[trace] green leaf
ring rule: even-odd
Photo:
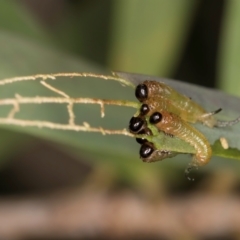
[[[1,78],[35,74],[40,73],[67,72],[90,72],[110,74],[110,72],[104,71],[93,64],[67,55],[44,46],[38,44],[13,34],[0,32],[0,43],[1,49],[0,62],[1,66],[0,73]],[[138,159],[138,154],[136,154],[136,147],[137,145],[133,139],[122,136],[105,136],[95,133],[88,133],[65,131],[57,131],[46,129],[13,127],[11,126],[1,126],[13,130],[15,130],[31,134],[71,146],[74,146],[79,149],[79,153],[84,151],[96,158],[114,162],[121,159]],[[116,99],[125,99],[134,100],[133,89],[121,86],[118,82],[108,82],[101,79],[88,79],[69,79],[55,81],[51,82],[52,85],[64,91],[72,97],[90,97]],[[112,129],[121,129],[127,127],[130,117],[134,114],[134,109],[115,107],[106,107],[106,118],[102,119],[100,116],[100,110],[99,106],[92,106],[80,105],[75,107],[77,123],[80,124],[85,121],[96,127],[100,126]],[[32,105],[28,107],[22,106],[20,113],[15,117],[21,117],[25,119],[36,119],[53,121],[62,123],[67,121],[67,116],[66,106],[53,105],[41,106]],[[5,86],[1,86],[0,91],[1,99],[5,97],[13,97],[17,93],[23,96],[35,96],[39,95],[48,96],[53,95],[50,91],[37,82],[28,81]],[[0,113],[1,117],[6,115],[10,108],[1,108]]]
[[[141,0],[116,0],[113,2],[112,27],[112,37],[110,47],[109,63],[112,68],[130,72],[138,72],[157,75],[158,74],[165,75],[170,74],[175,67],[181,53],[182,47],[188,32],[197,2],[190,0],[170,0],[166,1],[160,0],[151,0],[147,1]]]
[[[226,2],[223,26],[220,42],[219,63],[218,70],[220,82],[219,83],[219,87],[227,92],[235,95],[240,96],[239,88],[240,86],[239,78],[240,74],[240,43],[239,45],[240,39],[240,30],[239,26],[240,18],[240,1],[234,0],[230,0]]]
[[[1,1],[0,6],[0,29],[3,31],[10,32],[14,32],[22,35],[23,36],[27,36],[35,39],[41,41],[48,41],[47,35],[43,30],[41,27],[29,12],[24,8],[22,4],[17,1],[11,0],[7,1]]]

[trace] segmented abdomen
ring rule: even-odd
[[[160,130],[173,135],[187,142],[195,148],[196,152],[195,156],[194,163],[200,166],[204,165],[208,163],[211,157],[212,153],[211,147],[208,141],[204,136],[203,134],[181,119],[181,118],[174,114],[164,111],[161,112],[162,116],[162,120],[158,123],[157,122],[156,127]]]

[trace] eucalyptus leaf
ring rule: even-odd
[[[231,1],[226,1],[226,5],[225,10],[223,21],[223,28],[221,32],[220,47],[218,62],[219,87],[225,91],[236,96],[240,96],[240,88],[239,81],[240,67],[239,69],[240,63],[240,30],[239,26],[240,16],[240,1],[230,0]]]
[[[108,74],[111,72],[102,69],[98,66],[82,59],[77,59],[66,54],[17,35],[0,31],[0,44],[1,48],[0,61],[1,66],[0,73],[1,78],[20,76],[41,73],[68,72],[93,72],[101,74]],[[132,158],[138,160],[137,145],[132,138],[121,136],[104,136],[98,133],[89,133],[43,129],[33,128],[35,127],[26,128],[10,126],[0,126],[4,128],[26,133],[77,148],[79,153],[87,153],[95,157],[95,159],[102,159],[113,163],[119,160]],[[119,83],[97,79],[86,78],[76,79],[59,79],[56,81],[50,81],[49,83],[65,92],[72,97],[87,97],[116,99],[120,100],[123,99],[134,100],[133,89],[121,86]],[[127,128],[129,120],[135,111],[129,108],[123,108],[111,106],[107,106],[105,112],[106,116],[103,120],[100,115],[100,106],[86,105],[81,104],[74,107],[76,117],[76,121],[79,125],[86,121],[93,126],[100,127],[100,126],[111,129],[120,129]],[[62,106],[55,104],[37,105],[22,106],[20,111],[15,117],[32,120],[45,120],[63,123],[68,121],[68,116],[66,106]],[[17,94],[28,97],[58,95],[45,88],[37,81],[27,81],[12,84],[0,87],[0,93],[1,99],[6,98],[12,98]],[[0,115],[5,117],[11,107],[0,107]]]
[[[2,66],[0,73],[1,78],[41,73],[87,71],[103,74],[109,74],[109,72],[101,69],[93,64],[83,60],[75,58],[63,53],[12,34],[0,33],[0,39],[1,53],[0,62]],[[139,145],[131,138],[123,136],[104,136],[98,133],[90,133],[42,129],[34,127],[28,127],[0,126],[3,128],[25,133],[40,137],[72,147],[80,154],[88,154],[92,159],[96,159],[120,166],[125,165],[125,170],[134,166],[135,172],[139,161]],[[50,80],[47,82],[65,92],[72,97],[88,97],[136,101],[133,88],[120,86],[122,85],[118,83],[101,79],[85,78],[76,78],[72,79],[66,79]],[[92,126],[114,129],[128,128],[128,124],[130,119],[136,110],[123,107],[110,106],[106,108],[106,115],[103,120],[100,116],[100,110],[99,106],[85,105],[81,104],[74,107],[74,111],[76,115],[76,122],[81,125],[85,120]],[[228,112],[231,116],[225,115],[226,119],[234,118],[237,111],[238,99],[223,94],[223,93],[169,80],[165,82],[180,92],[184,93],[203,105],[212,110],[222,107],[225,113],[225,108],[229,103]],[[22,106],[20,112],[15,116],[22,119],[37,120],[35,119],[64,123],[68,122],[68,114],[65,106],[53,104],[47,105],[36,105]],[[14,97],[15,93],[28,97],[53,95],[53,93],[44,87],[37,81],[28,81],[24,82],[20,82],[0,87],[0,92],[1,98]],[[238,129],[235,127],[223,129],[209,129],[199,124],[200,129],[213,143],[217,138],[215,132],[224,137],[229,141],[230,147],[234,146],[230,140],[237,138],[237,131],[231,131],[231,129]],[[122,77],[136,84],[146,79],[163,80],[159,78],[135,74],[117,73]],[[9,110],[1,107],[0,112],[1,117],[6,115]],[[229,138],[225,135],[218,132],[224,130],[230,136]],[[144,165],[143,167],[147,169],[154,168],[154,166]],[[184,157],[186,161],[190,161],[190,157]],[[225,116],[219,114],[219,118]],[[231,103],[236,109],[231,107]]]
[[[166,76],[173,72],[178,61],[189,29],[195,12],[195,8],[199,4],[195,1],[189,0],[170,0],[166,1],[160,0],[130,0],[115,0],[113,4],[111,27],[112,26],[111,34],[112,32],[109,56],[109,64],[114,70],[115,68],[130,72],[138,72],[152,74],[159,74]]]
[[[11,0],[7,0],[9,1],[1,1],[0,4],[0,27],[1,31],[12,32],[18,33],[19,35],[23,36],[27,36],[34,39],[38,41],[51,42],[48,40],[50,40],[47,34],[44,30],[43,28],[32,15],[28,12],[26,8],[24,8],[24,4],[19,1]]]

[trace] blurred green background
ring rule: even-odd
[[[0,2],[0,78],[42,73],[83,71],[109,74],[111,70],[138,73],[170,78],[212,88],[218,88],[235,96],[240,96],[240,83],[238,79],[240,74],[240,1],[234,0],[118,0],[9,0]],[[216,194],[223,193],[227,196],[238,196],[240,187],[239,174],[239,163],[228,159],[215,159],[207,166],[194,173],[195,182],[186,181],[183,173],[186,165],[190,160],[189,156],[183,158],[179,161],[175,158],[154,164],[143,164],[138,158],[138,146],[133,139],[125,137],[43,130],[2,127],[0,137],[0,196],[4,199],[21,197],[26,199],[30,196],[47,196],[57,192],[68,194],[67,190],[72,189],[81,193],[88,189],[102,193],[117,194],[128,191],[152,204],[181,196],[186,199],[192,194]],[[73,97],[98,97],[110,99],[124,99],[135,100],[132,89],[123,88],[116,83],[84,79],[80,81],[72,80],[61,80],[53,85],[63,89]],[[107,128],[123,128],[128,126],[128,122],[134,111],[127,109],[120,110],[114,107],[107,109],[105,123],[100,117],[99,106],[76,106],[78,124],[87,121],[93,126],[103,126]],[[47,107],[37,106],[24,107],[18,117],[45,119],[61,122],[67,121],[66,111],[62,107],[51,105]],[[26,82],[0,88],[1,99],[5,97],[13,97],[16,92],[24,96],[53,95],[36,83]],[[221,233],[213,230],[200,233],[192,230],[182,235],[192,239],[202,236],[224,236],[231,237],[239,234],[239,230],[234,228]],[[168,237],[173,235],[153,232],[152,236]],[[55,239],[54,233],[50,238],[47,232],[43,239]],[[6,115],[6,108],[0,111],[1,117]],[[146,233],[145,239],[150,239],[150,235]],[[66,234],[66,239],[71,239],[70,235]],[[37,238],[39,232],[32,235]],[[127,232],[123,239],[129,237]],[[91,235],[83,234],[83,238]],[[2,233],[0,228],[0,238]],[[200,203],[199,208],[203,207]]]

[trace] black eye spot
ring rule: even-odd
[[[137,133],[140,134],[152,135],[152,133],[150,129],[148,128],[144,129],[142,129],[142,130]],[[142,144],[148,142],[147,139],[143,138],[136,138],[136,141],[140,144]]]
[[[141,138],[136,138],[137,143],[142,144],[147,142],[147,139]]]
[[[145,115],[148,114],[148,113],[150,110],[148,105],[146,104],[142,104],[141,108],[140,109],[141,115]]]
[[[140,157],[142,158],[146,158],[150,157],[153,152],[154,152],[154,149],[150,144],[146,143],[145,143],[141,146],[140,151]]]
[[[135,133],[139,132],[142,128],[144,124],[144,120],[139,117],[132,117],[129,123],[129,130],[134,133]]]
[[[159,123],[162,119],[162,114],[158,112],[153,113],[150,117],[149,121],[151,122],[149,123],[155,124]]]
[[[142,102],[148,98],[148,89],[146,85],[144,84],[140,84],[136,87],[135,94],[136,98],[141,102]]]
[[[148,136],[153,135],[151,130],[148,128],[146,128],[144,129],[145,133],[143,134],[150,135]]]

